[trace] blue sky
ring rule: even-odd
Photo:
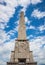
[[[15,42],[15,40],[18,36],[18,31],[19,19],[20,17],[19,16],[21,11],[23,11],[25,15],[25,21],[26,29],[27,39],[29,39],[30,49],[31,50],[33,51],[33,56],[35,61],[37,61],[38,65],[45,65],[45,0],[22,0],[24,1],[20,0],[0,0],[0,65],[6,65],[6,62],[10,60],[10,56],[11,52],[14,48]]]

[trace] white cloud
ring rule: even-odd
[[[14,28],[14,29],[9,31],[7,34],[7,35],[11,36],[12,35],[13,37],[15,32],[16,34],[18,30],[18,26],[17,26],[15,27]],[[17,24],[17,23],[16,22],[16,24]],[[15,39],[16,39],[16,38],[15,37]]]
[[[35,26],[30,25],[31,21],[30,22],[26,16],[25,19],[25,23],[29,25],[25,28],[28,29],[35,29]]]
[[[28,19],[29,18],[25,17],[25,22],[28,23]]]
[[[20,0],[21,1],[17,0],[0,0],[0,3],[1,3],[5,2],[6,4],[6,6],[5,6],[2,4],[0,4],[0,18],[0,22],[6,23],[8,22],[11,17],[13,17],[13,15],[15,11],[15,7],[19,6],[19,5],[24,7],[22,8],[24,9],[20,10],[25,12],[26,11],[26,7],[31,3],[34,4],[34,3],[38,4],[36,3],[41,2],[41,0],[37,0],[39,1],[35,0],[34,1],[32,0],[22,0],[24,1]],[[4,29],[6,25],[3,25],[2,23],[0,24],[2,28],[2,29]],[[13,2],[13,3],[12,4],[12,2]],[[2,27],[2,26],[3,26],[4,27]]]
[[[13,0],[13,3],[12,2],[12,0],[2,0],[0,1],[1,3],[6,2],[7,5],[5,6],[1,4],[0,5],[0,20],[1,24],[0,22],[0,28],[3,29],[4,29],[6,25],[4,25],[8,23],[6,22],[9,22],[9,18],[10,20],[11,16],[12,18],[15,11],[15,8],[13,8],[17,5],[15,4],[14,6],[13,4],[17,2],[14,2],[16,0]],[[12,4],[12,5],[11,5],[11,4]]]
[[[4,1],[2,0],[0,0],[0,3]]]
[[[9,42],[5,44],[4,43],[4,48],[6,48],[6,50],[12,51],[14,49],[15,43],[15,39],[14,39]]]
[[[15,9],[9,6],[6,6],[0,5],[0,22],[8,22],[10,17],[12,17],[14,13]]]
[[[42,63],[40,62],[44,63],[43,62],[45,63],[44,61],[45,61],[44,57],[45,59],[45,47],[41,47],[45,44],[45,36],[38,36],[40,37],[36,37],[35,39],[30,40],[30,49],[33,51],[33,55],[36,62],[36,59],[38,63]]]
[[[15,10],[15,6],[16,7],[20,5],[21,6],[23,6],[23,12],[25,10],[28,5],[32,2],[33,4],[33,2],[36,3],[41,2],[41,0],[33,0],[35,1],[31,0],[22,0],[24,1],[20,0],[21,1],[17,0],[3,0],[5,1],[2,0],[0,1],[1,3],[4,2],[7,4],[6,6],[2,5],[0,5],[0,13],[1,17],[0,15],[0,21],[3,22],[8,22],[9,18],[13,16]],[[12,4],[12,2],[13,2],[13,3]]]
[[[35,26],[30,25],[30,26],[25,29],[34,29],[35,30],[36,29]]]
[[[0,29],[4,29],[6,25],[7,28],[6,23],[4,23],[0,22]]]
[[[29,28],[31,29],[35,29],[35,27],[31,25]]]
[[[0,47],[0,54],[2,54],[4,52],[8,51],[7,54],[10,50],[11,51],[14,49],[15,41],[14,39],[12,40],[11,41],[4,44],[1,44]]]
[[[6,41],[6,40],[10,40],[10,36],[8,35],[7,34],[4,30],[0,30],[0,44],[4,44],[2,43]]]
[[[10,40],[11,35],[14,36],[14,33],[17,33],[18,30],[18,26],[14,27],[14,29],[9,31],[7,34],[6,31],[3,30],[5,26],[7,26],[6,24],[0,22],[0,45],[3,44],[5,41],[9,41]],[[20,23],[17,21],[16,24]],[[16,36],[15,37],[16,37]],[[16,38],[15,39],[16,39]]]
[[[42,3],[41,2],[43,1],[41,0],[30,0],[32,4]]]
[[[23,0],[18,0],[19,5],[23,6],[24,7],[25,7],[30,4],[30,0],[25,0],[21,1]]]
[[[45,24],[39,27],[37,28],[41,31],[45,30]]]
[[[16,0],[6,0],[4,1],[8,4],[7,5],[13,8],[17,6],[18,6],[18,1]],[[13,3],[12,4],[12,2],[13,2]]]
[[[6,43],[2,45],[0,45],[0,65],[6,65],[6,61],[7,63],[10,59],[11,51],[14,50],[15,44],[15,40],[14,39],[12,40],[11,41]]]
[[[23,3],[22,0],[19,1],[19,0],[18,1],[14,0],[4,0],[4,2],[6,2],[7,5],[6,6],[2,5],[0,5],[0,13],[1,17],[0,15],[0,21],[3,22],[3,21],[7,22],[9,19],[9,18],[13,16],[15,9],[14,7],[16,7],[20,5],[24,7],[23,9],[25,10],[25,6],[26,8],[27,6],[30,2],[30,0],[28,1],[29,0],[25,1],[27,0],[23,0]],[[3,0],[1,1],[0,2],[3,2]],[[13,2],[13,3],[12,4],[12,2]]]
[[[30,39],[34,37],[33,35],[30,35],[26,38],[29,39]]]
[[[31,16],[32,16],[39,19],[45,17],[45,12],[42,12],[37,9],[33,11]]]
[[[30,22],[26,16],[25,19],[25,23],[29,25],[30,25],[31,21]]]
[[[18,0],[18,4],[24,7],[25,7],[30,4],[32,3],[33,4],[41,3],[43,1],[39,0],[25,0],[21,1],[23,0]]]
[[[0,65],[6,65],[6,63],[4,61],[0,60]]]

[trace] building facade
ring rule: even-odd
[[[7,62],[7,65],[37,65],[37,62],[34,62],[33,58],[32,51],[30,51],[29,46],[29,42],[26,38],[26,28],[25,24],[24,13],[22,11],[20,14],[19,26],[18,33],[18,37],[15,41],[15,46],[14,51],[11,52],[11,57],[9,62]]]

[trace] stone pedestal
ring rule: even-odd
[[[7,65],[37,65],[37,63],[36,62],[28,63],[16,63],[12,62],[14,63],[10,62],[7,62]]]

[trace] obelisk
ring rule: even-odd
[[[11,57],[10,62],[7,62],[7,65],[37,65],[37,62],[34,62],[33,57],[32,51],[30,51],[29,46],[29,42],[26,37],[26,29],[24,16],[24,12],[21,12],[20,15],[19,25],[18,32],[18,37],[15,41],[15,46],[14,51],[11,52]]]

